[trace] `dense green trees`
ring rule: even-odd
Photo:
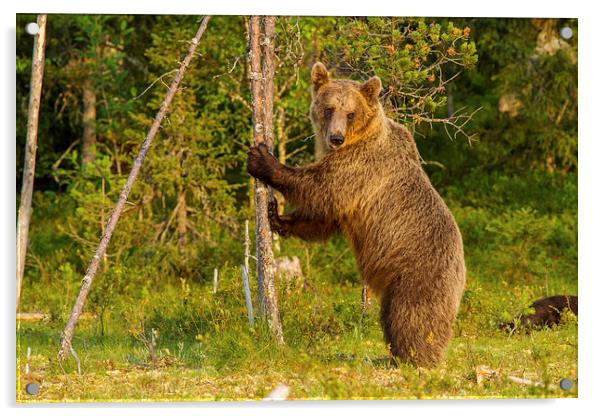
[[[468,19],[461,22],[471,28],[479,55],[479,64],[454,81],[449,91],[455,107],[482,108],[471,121],[469,130],[476,135],[474,144],[459,139],[452,146],[439,139],[441,130],[426,133],[429,143],[420,143],[424,158],[440,161],[447,168],[440,180],[456,181],[458,176],[470,173],[499,171],[511,174],[522,174],[536,170],[545,170],[549,172],[577,172],[577,48],[578,28],[576,19]],[[558,33],[563,26],[569,26],[573,32],[571,39],[562,39]]]

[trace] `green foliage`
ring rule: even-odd
[[[367,17],[365,18],[339,18],[334,35],[324,39],[324,53],[327,63],[343,76],[351,75],[365,80],[369,75],[378,75],[383,83],[383,98],[388,114],[407,124],[419,124],[424,121],[432,123],[437,110],[446,106],[445,86],[461,68],[469,68],[475,65],[478,59],[475,43],[470,38],[470,27],[460,28],[450,21],[443,25],[434,19],[417,18],[379,17]]]
[[[463,108],[472,109],[481,108],[466,128],[476,136],[469,142],[458,140],[452,143],[437,139],[446,134],[446,130],[435,125],[433,129],[422,128],[418,131],[429,139],[418,142],[422,156],[427,160],[434,160],[446,167],[444,172],[432,169],[447,184],[474,169],[487,173],[493,170],[513,174],[520,174],[534,170],[545,170],[549,172],[564,172],[577,170],[577,58],[578,24],[576,19],[479,19],[460,20],[457,24],[469,26],[479,54],[479,62],[475,67],[453,81],[447,92],[454,102],[447,112]],[[574,36],[567,40],[560,38],[559,31],[564,25],[572,28]]]

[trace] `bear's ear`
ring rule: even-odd
[[[329,81],[329,77],[328,72],[325,66],[321,62],[317,62],[312,66],[311,78],[313,86],[313,90],[316,91],[323,85]]]
[[[371,105],[377,102],[380,93],[382,88],[382,84],[380,78],[376,76],[374,76],[360,86],[360,91],[362,94]]]

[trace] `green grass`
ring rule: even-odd
[[[279,348],[273,345],[263,323],[255,330],[248,329],[241,292],[235,302],[241,303],[230,314],[220,315],[220,307],[226,297],[235,296],[234,291],[213,295],[207,287],[195,287],[188,296],[203,300],[190,306],[192,316],[197,306],[212,309],[197,313],[208,320],[205,327],[199,320],[191,325],[207,329],[189,333],[168,310],[163,311],[164,319],[153,322],[159,326],[155,362],[151,360],[148,349],[124,323],[128,320],[115,311],[105,318],[108,329],[101,337],[99,321],[81,321],[74,343],[82,362],[83,376],[76,375],[72,358],[59,367],[56,357],[62,321],[22,324],[20,328],[18,355],[19,377],[18,401],[29,401],[230,400],[261,399],[280,382],[291,387],[290,399],[373,399],[535,397],[576,397],[576,388],[566,393],[557,386],[562,377],[577,380],[577,325],[574,318],[556,328],[507,334],[495,328],[493,316],[471,311],[472,303],[464,302],[456,328],[456,335],[442,365],[435,370],[419,369],[403,365],[398,368],[390,366],[378,321],[378,306],[375,301],[365,314],[361,313],[360,288],[350,285],[309,295],[307,290],[300,285],[287,294],[281,291],[281,305],[287,346]],[[512,294],[499,292],[496,288],[480,286],[476,289],[472,284],[468,293],[478,292],[480,297],[507,300]],[[481,365],[499,371],[499,376],[477,384],[476,370]],[[507,380],[508,374],[544,383],[545,387],[525,386]],[[40,395],[31,397],[24,393],[24,387],[29,380],[41,383]],[[30,375],[23,374],[27,346],[31,348]],[[313,298],[304,312],[297,312],[298,303],[306,303],[305,296]],[[148,334],[154,317],[150,314],[145,323]]]
[[[351,252],[345,242],[337,238],[325,244],[306,244],[296,239],[282,241],[282,255],[300,257],[304,278],[278,281],[280,310],[286,346],[276,347],[262,321],[252,330],[248,325],[239,266],[242,249],[237,239],[224,234],[211,250],[216,256],[202,256],[202,266],[192,274],[188,270],[194,262],[188,258],[185,267],[178,269],[177,257],[169,257],[174,271],[164,276],[145,264],[148,258],[133,251],[117,264],[112,261],[96,278],[86,309],[100,314],[98,319],[79,322],[73,344],[82,362],[82,375],[76,374],[74,361],[70,357],[62,366],[57,362],[58,340],[79,286],[85,265],[74,260],[70,243],[51,234],[56,220],[50,215],[39,220],[33,234],[21,310],[50,313],[49,322],[21,323],[17,335],[17,402],[91,401],[140,401],[261,400],[280,382],[290,387],[290,399],[366,399],[576,397],[578,388],[577,359],[577,319],[568,314],[563,324],[554,328],[509,334],[498,329],[500,322],[522,312],[536,298],[557,294],[577,294],[577,228],[576,205],[569,203],[554,206],[553,200],[572,201],[575,178],[529,179],[530,186],[515,186],[512,178],[501,179],[499,193],[489,194],[477,205],[478,195],[473,191],[464,195],[454,188],[445,196],[461,228],[464,238],[468,279],[455,329],[455,336],[442,364],[436,370],[390,365],[378,318],[378,299],[363,313],[361,306],[361,288]],[[143,340],[148,339],[153,328],[158,334],[154,358]],[[25,393],[25,385],[32,380],[40,384],[40,394],[31,397]],[[219,291],[212,294],[212,267],[220,267]],[[569,377],[575,384],[571,391],[560,390],[558,381]],[[527,379],[542,385],[522,385],[508,379],[508,375]],[[24,375],[27,347],[31,347],[30,374]],[[477,377],[485,367],[494,373],[489,377]],[[514,203],[505,203],[515,187]]]

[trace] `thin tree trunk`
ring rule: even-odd
[[[83,126],[82,149],[82,165],[93,163],[95,161],[96,151],[96,94],[91,80],[87,79],[84,83],[83,88]]]
[[[242,271],[243,289],[247,311],[247,314],[250,327],[253,328],[255,325],[251,294],[248,273],[246,267],[243,265],[241,268]]]
[[[178,200],[177,223],[176,229],[178,240],[178,246],[181,247],[185,245],[187,241],[187,212],[186,195],[185,190],[183,185],[179,188]]]
[[[277,113],[278,113],[277,120],[277,135],[278,159],[281,164],[286,164],[287,158],[286,146],[288,139],[287,132],[285,126],[285,112],[283,107],[279,107]],[[279,193],[273,195],[278,203],[278,213],[283,216],[284,213],[284,197]],[[280,253],[281,249],[279,234],[274,234],[273,237],[274,253]]]
[[[202,21],[198,30],[189,47],[188,54],[182,62],[175,77],[143,143],[126,182],[120,194],[119,198],[108,222],[106,228],[82,282],[82,286],[67,323],[62,333],[60,342],[61,346],[58,355],[61,361],[65,358],[67,353],[71,352],[78,365],[78,372],[80,372],[79,360],[72,346],[72,341],[74,330],[85,303],[95,274],[104,255],[117,222],[123,209],[130,191],[135,181],[144,159],[149,149],[153,139],[160,127],[162,121],[184,75],[195,53],[196,48],[207,26],[210,16],[205,16]]]
[[[273,142],[273,88],[274,66],[273,62],[275,25],[275,17],[271,16],[262,17],[252,16],[249,21],[249,45],[250,79],[253,104],[253,139],[255,146],[263,142],[272,152]],[[277,296],[275,284],[274,264],[271,233],[267,212],[268,201],[271,197],[271,191],[262,181],[255,181],[255,195],[257,250],[257,272],[258,302],[260,314],[265,314],[269,326],[277,343],[284,343],[277,302]],[[263,54],[260,46],[260,34],[261,20],[264,24],[264,35],[261,41],[263,48]],[[263,68],[260,64],[263,57]]]
[[[37,22],[39,30],[34,39],[28,117],[27,133],[24,160],[23,176],[17,227],[16,292],[16,310],[19,310],[21,292],[28,241],[28,237],[35,172],[38,127],[42,82],[43,83],[46,36],[46,27],[47,15],[38,15]]]
[[[363,313],[367,310],[371,303],[371,292],[368,285],[364,282],[362,285],[362,302],[361,300],[362,308]]]
[[[288,137],[286,129],[286,120],[284,108],[280,107],[278,109],[277,125],[278,137],[277,143],[278,149],[278,159],[280,163],[285,164],[287,159],[286,145],[288,141]]]
[[[264,134],[263,115],[265,104],[262,88],[261,57],[261,51],[259,43],[260,31],[260,19],[257,15],[249,18],[248,36],[249,75],[252,100],[253,144],[265,142]],[[268,197],[268,190],[266,185],[259,181],[254,180],[254,199],[256,212],[257,245],[257,300],[259,315],[265,315],[265,309],[263,273],[260,269],[259,253],[260,229],[265,229],[266,222],[262,220],[261,214],[267,205]],[[270,147],[269,143],[265,144]]]
[[[177,222],[176,229],[178,241],[178,246],[181,247],[185,246],[187,242],[187,236],[188,222],[187,215],[186,188],[185,183],[180,183],[178,186],[178,197]],[[186,153],[188,152],[184,151],[180,153],[180,176],[185,178],[186,174],[185,170],[186,162]]]
[[[245,219],[245,228],[244,249],[244,265],[248,273],[249,269],[250,247],[249,226],[249,221]]]
[[[280,107],[278,110],[278,117],[277,121],[278,125],[278,159],[281,164],[286,164],[288,155],[287,152],[286,145],[288,141],[288,132],[286,128],[286,120],[284,108]],[[278,212],[280,215],[284,214],[284,199],[281,194],[277,194],[278,203]]]

